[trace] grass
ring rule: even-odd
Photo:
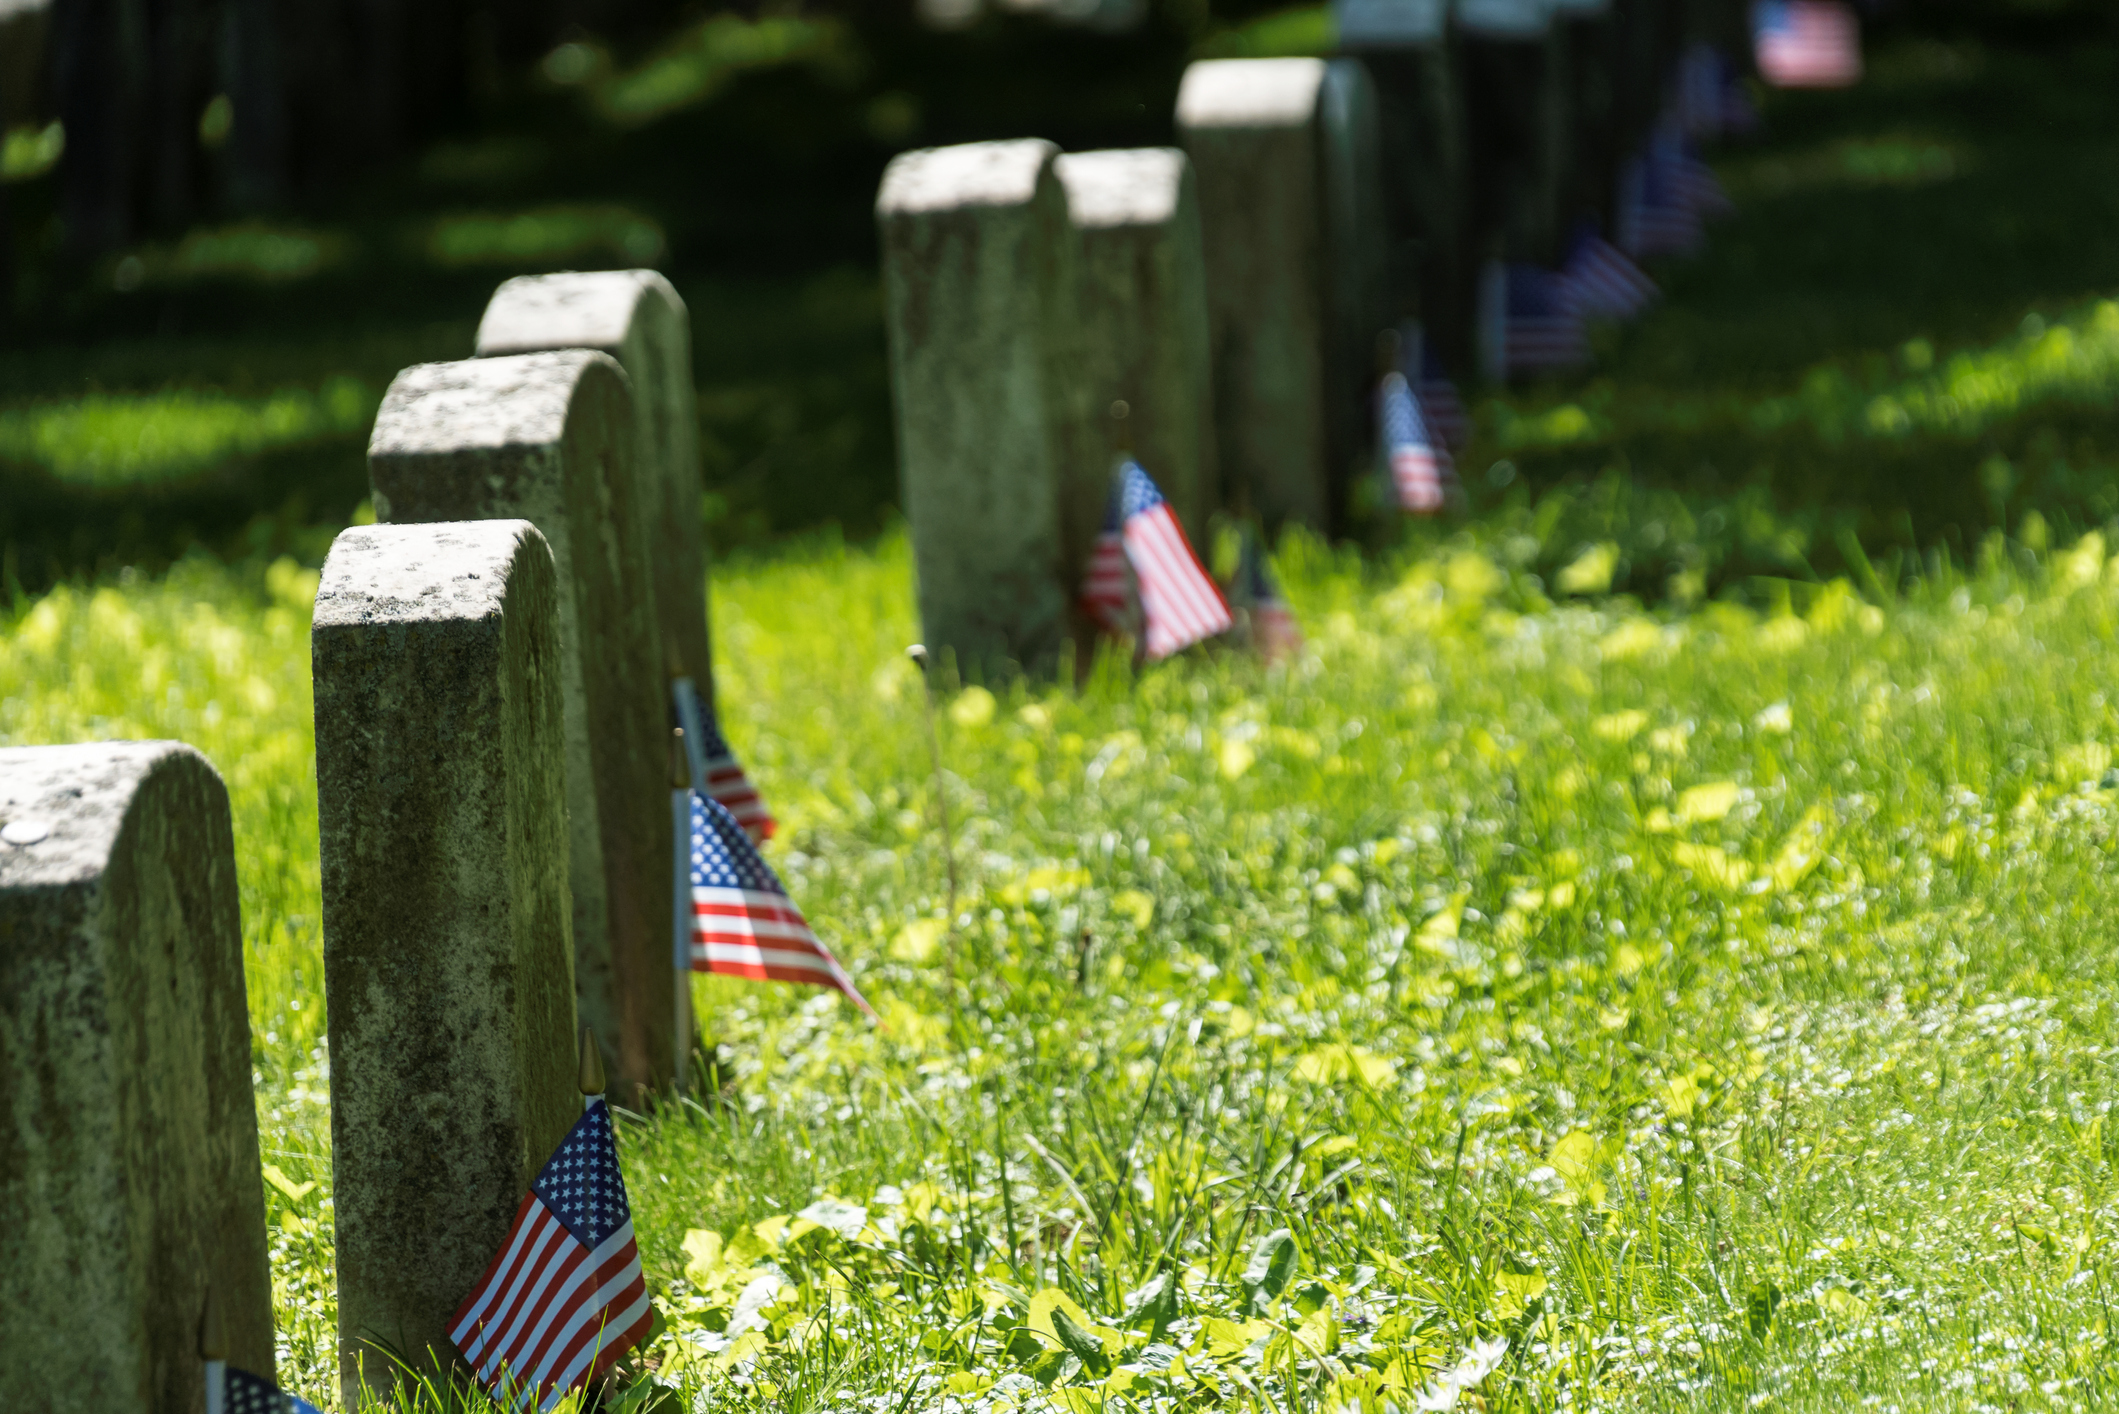
[[[2119,565],[2096,535],[2044,555],[1994,537],[1974,564],[1888,585],[1874,603],[1837,581],[1765,615],[1727,603],[1651,617],[1623,598],[1549,600],[1540,582],[1472,543],[1383,569],[1291,540],[1280,557],[1312,647],[1285,671],[1215,654],[1133,676],[1107,659],[1082,692],[965,690],[942,715],[965,893],[950,933],[909,639],[909,557],[895,535],[871,552],[828,544],[723,568],[715,594],[731,732],[785,823],[775,862],[885,1018],[876,1028],[825,996],[702,978],[699,991],[727,1087],[715,1100],[628,1124],[622,1141],[650,1278],[669,1323],[634,1393],[668,1382],[713,1408],[1300,1407],[1442,1407],[1463,1374],[1462,1408],[2092,1408],[2112,1398],[2106,1305],[2119,1213],[2112,1092],[2119,714],[2109,689]],[[0,736],[11,742],[180,735],[220,764],[234,800],[285,1377],[331,1402],[330,1192],[304,622],[314,576],[286,561],[50,595],[13,615],[0,652]]]

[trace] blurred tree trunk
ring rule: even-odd
[[[147,0],[149,63],[141,135],[148,223],[162,230],[178,229],[192,219],[204,194],[200,118],[214,93],[213,28],[216,15],[210,0]]]
[[[54,86],[66,135],[66,149],[61,162],[61,209],[68,253],[85,259],[115,249],[134,235],[139,211],[137,188],[141,158],[141,129],[147,61],[148,25],[142,0],[57,0],[54,17]]]
[[[229,203],[239,210],[271,209],[287,201],[292,184],[287,101],[281,34],[286,0],[228,0],[222,36],[222,83],[233,104],[233,123],[226,152],[226,190]]]

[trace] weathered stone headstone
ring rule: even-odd
[[[1548,0],[1464,0],[1457,13],[1463,34],[1460,63],[1465,93],[1468,193],[1463,249],[1475,268],[1494,258],[1552,266],[1559,258],[1560,192],[1566,157],[1567,46],[1565,28],[1555,25]]]
[[[1461,94],[1447,38],[1444,0],[1340,0],[1336,6],[1341,47],[1356,53],[1371,77],[1376,94],[1382,173],[1380,189],[1386,229],[1386,308],[1396,319],[1419,318],[1448,356],[1468,352],[1470,319],[1459,248],[1465,180]]]
[[[1074,377],[1088,387],[1091,421],[1074,440],[1086,448],[1106,439],[1105,412],[1115,399],[1129,402],[1132,449],[1194,538],[1200,537],[1215,506],[1212,400],[1205,287],[1197,195],[1189,161],[1180,150],[1161,148],[1070,153],[1056,159],[1078,245],[1074,304],[1082,349]],[[1065,544],[1084,559],[1104,512],[1093,495],[1068,497],[1064,510],[1077,524],[1066,527]],[[1090,453],[1089,468],[1108,472],[1108,459]]]
[[[423,1373],[459,1371],[447,1324],[500,1247],[521,1196],[576,1117],[563,656],[559,630],[564,587],[544,538],[524,519],[354,528],[337,537],[322,573],[312,630],[325,965],[330,1041],[340,1372],[345,1408],[358,1408],[361,1385],[387,1395],[401,1358]]]
[[[1376,331],[1388,321],[1382,287],[1384,253],[1375,101],[1366,72],[1353,60],[1293,59],[1202,61],[1189,67],[1180,86],[1176,112],[1180,140],[1198,172],[1214,372],[1217,453],[1222,467],[1223,500],[1276,524],[1291,519],[1329,530],[1345,512],[1345,486],[1365,441],[1369,350]]]
[[[609,354],[624,368],[632,385],[639,509],[646,519],[644,542],[651,552],[660,643],[674,648],[684,670],[711,702],[711,668],[707,603],[707,560],[701,521],[702,484],[697,445],[696,391],[692,380],[689,319],[684,303],[667,279],[651,269],[524,276],[504,281],[489,302],[477,333],[476,355],[485,357],[569,348],[594,348]]]
[[[639,1087],[658,1089],[674,1077],[674,998],[667,915],[671,820],[666,805],[667,690],[634,468],[633,413],[624,373],[607,354],[577,350],[414,366],[397,375],[378,413],[368,452],[377,518],[394,524],[515,518],[530,520],[548,541],[559,576],[559,639],[577,994],[582,1015],[614,1056],[620,1103],[639,1103]]]
[[[198,1331],[209,1283],[221,1301],[232,1358],[252,1372],[273,1373],[274,1338],[233,840],[227,794],[215,770],[192,748],[169,741],[0,749],[0,1234],[0,1409],[88,1414],[125,1410],[201,1414],[205,1401]]]
[[[953,651],[962,670],[976,674],[1049,664],[1068,635],[1078,569],[1065,542],[1067,497],[1102,481],[1108,458],[1075,442],[1090,397],[1069,366],[1074,337],[1064,294],[1071,288],[1074,247],[1052,143],[1023,139],[901,153],[886,169],[877,200],[904,509],[911,524],[923,633],[930,649]]]

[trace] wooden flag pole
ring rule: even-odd
[[[957,960],[956,934],[958,911],[958,883],[936,713],[934,686],[929,670],[929,656],[924,644],[913,644],[906,649],[907,655],[920,670],[923,682],[924,717],[930,748],[937,811],[944,855],[947,884],[948,916],[946,935],[948,963],[952,993],[957,979]]]
[[[217,1288],[208,1280],[201,1321],[200,1350],[204,1360],[205,1414],[226,1414],[226,1370],[227,1340],[222,1305]]]
[[[688,1089],[692,1043],[691,950],[691,797],[694,780],[683,726],[671,729],[670,772],[673,842],[672,865],[672,930],[674,981],[675,1030],[674,1084],[679,1097]]]

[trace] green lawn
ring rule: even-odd
[[[2119,714],[2111,689],[2119,568],[2097,536],[2045,555],[1992,540],[1969,577],[1943,573],[1876,604],[1839,582],[1770,617],[1727,604],[1651,618],[1624,601],[1550,603],[1536,580],[1472,549],[1366,570],[1298,539],[1281,556],[1312,645],[1289,670],[1205,655],[1133,676],[1107,661],[1083,691],[964,692],[942,715],[966,894],[950,937],[923,740],[904,542],[866,552],[820,546],[722,567],[715,592],[731,732],[786,825],[772,857],[884,1017],[880,1028],[824,994],[702,979],[727,1088],[717,1101],[625,1127],[622,1143],[650,1276],[672,1329],[654,1347],[660,1372],[723,1408],[992,1408],[1047,1398],[1087,1406],[1438,1407],[1461,1369],[1464,1408],[2076,1408],[2111,1398],[2106,1280],[2119,1230],[2112,1095]],[[260,574],[189,565],[162,581],[56,593],[12,616],[0,652],[0,738],[180,736],[219,762],[234,798],[285,1376],[312,1398],[331,1395],[330,1197],[305,632],[313,576],[285,561]]]

